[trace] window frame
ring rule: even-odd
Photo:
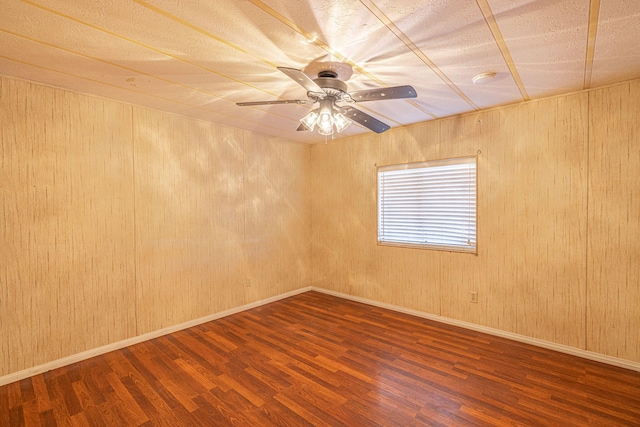
[[[377,225],[376,229],[377,235],[376,239],[379,246],[401,247],[428,250],[434,250],[463,253],[478,254],[478,155],[471,155],[451,158],[396,164],[376,166],[376,219]],[[405,242],[391,241],[380,240],[381,215],[380,192],[380,186],[381,172],[422,168],[446,166],[451,165],[459,165],[462,164],[475,164],[475,230],[475,244],[471,247],[451,245]]]

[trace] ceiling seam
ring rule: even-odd
[[[451,89],[466,102],[476,110],[481,110],[451,79],[449,79],[446,75],[407,35],[401,30],[397,26],[372,0],[360,0],[361,3],[380,21],[411,51],[426,65]]]
[[[376,77],[365,70],[357,64],[332,48],[327,44],[319,39],[314,35],[308,32],[269,6],[265,4],[260,0],[247,0],[251,3],[300,34],[312,43],[316,45],[330,54],[337,59],[349,65],[355,70],[383,87],[388,87],[388,85]],[[404,100],[424,113],[434,118],[438,118],[437,116],[414,102],[408,100]]]
[[[481,11],[488,26],[495,40],[515,82],[525,102],[531,100],[528,94],[513,60],[510,53],[497,22],[497,21],[488,3],[488,0],[476,0],[476,2]]]
[[[188,22],[174,15],[148,3],[142,0],[131,0],[134,2],[155,12],[184,26],[202,34],[243,53],[265,63],[271,67],[276,68],[277,65],[265,59],[252,54],[239,46],[229,41],[215,35],[202,28]]]
[[[0,55],[0,59],[2,59],[51,72],[103,85],[149,97],[172,103],[186,107],[195,109],[221,116],[242,120],[248,123],[254,123],[254,122],[235,115],[226,114],[222,113],[195,105],[185,103],[178,100],[166,98],[145,92],[139,91],[126,87],[119,86],[114,84],[99,80],[97,80],[63,71],[57,70],[34,64],[14,58],[12,58]],[[130,102],[104,97],[105,96],[95,95],[117,102],[121,102],[131,104]],[[280,129],[272,126],[266,126],[275,130],[280,131]],[[279,116],[285,119],[291,120],[290,117]],[[80,93],[82,92],[64,88],[64,90],[69,90]],[[147,107],[140,105],[144,108],[151,108]],[[5,31],[0,29],[0,31],[7,32]],[[55,87],[59,86],[51,85]]]
[[[0,31],[26,40],[66,52],[75,55],[91,60],[95,61],[138,74],[148,77],[155,78],[164,82],[178,86],[188,90],[200,93],[205,95],[210,96],[229,102],[234,102],[224,98],[208,92],[172,81],[159,76],[132,68],[95,57],[78,52],[50,43],[3,29],[0,29]]]
[[[177,104],[189,107],[197,108],[207,112],[217,113],[211,110],[206,109],[188,104],[182,103],[182,102],[150,94],[146,92],[139,91],[125,87],[122,87],[111,83],[82,76],[63,71],[45,67],[17,59],[0,55],[0,58],[6,60],[41,69],[51,72],[56,73],[100,84],[122,90],[134,93],[159,99],[165,101],[173,102]],[[74,90],[65,88],[65,90]]]
[[[583,89],[589,89],[591,85],[593,64],[595,52],[595,45],[597,36],[600,5],[600,0],[590,0],[589,14],[588,33],[586,50]]]
[[[153,47],[120,34],[111,31],[107,29],[81,20],[29,0],[20,0],[24,3],[69,20],[104,33],[111,36],[125,41],[144,48],[166,56],[189,65],[193,66],[208,72],[260,91],[272,96],[279,98],[279,96],[263,89],[254,86],[246,82],[225,74],[184,59],[180,57]],[[224,97],[216,95],[212,95],[218,98],[225,99]],[[214,40],[219,41],[215,37]],[[229,102],[236,102],[229,100]]]

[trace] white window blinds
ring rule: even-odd
[[[462,158],[388,166],[378,168],[378,243],[385,244],[467,252],[476,252],[476,156]]]

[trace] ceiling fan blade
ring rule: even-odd
[[[358,91],[350,93],[351,98],[356,102],[372,101],[377,100],[392,99],[417,98],[417,93],[413,87],[409,85],[405,85],[403,86],[399,86],[384,88],[365,90]]]
[[[324,94],[323,89],[319,86],[310,78],[306,74],[300,70],[291,68],[283,67],[278,67],[278,71],[279,70],[295,81],[302,86],[309,92]]]
[[[298,128],[295,130],[300,131],[307,131],[309,130],[304,124],[300,124]]]
[[[346,117],[360,124],[377,133],[381,133],[389,129],[390,127],[384,123],[365,113],[353,107],[345,106],[340,108],[342,108]]]
[[[274,100],[270,101],[266,101],[246,102],[239,102],[235,105],[242,106],[247,106],[266,105],[289,104],[312,104],[315,102],[308,100]]]

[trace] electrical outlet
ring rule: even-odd
[[[475,291],[474,291],[470,293],[470,302],[473,303],[478,303],[478,293]]]
[[[250,287],[252,286],[252,282],[250,277],[246,277],[245,284],[246,287]]]

